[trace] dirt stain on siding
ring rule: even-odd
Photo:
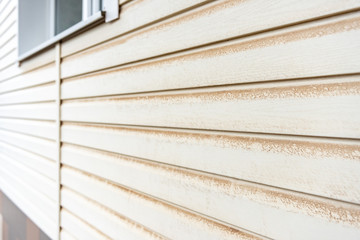
[[[230,198],[247,199],[265,205],[291,212],[305,214],[309,216],[324,218],[331,222],[335,222],[360,227],[360,208],[343,204],[337,203],[317,197],[307,196],[303,194],[276,189],[269,187],[264,187],[260,185],[244,183],[236,180],[199,172],[166,165],[138,160],[130,157],[125,157],[121,156],[120,159],[127,161],[136,161],[137,164],[141,164],[150,168],[147,171],[157,172],[158,175],[171,176],[170,179],[174,179],[184,185],[188,185],[206,194],[207,191],[212,192],[216,192],[220,195],[229,196]],[[110,154],[112,157],[119,158],[116,154]]]
[[[266,37],[260,37],[256,39],[246,40],[225,46],[216,47],[209,49],[191,53],[185,55],[173,57],[174,58],[163,60],[165,61],[174,62],[172,61],[180,62],[199,59],[219,57],[225,55],[234,54],[238,54],[245,51],[273,46],[279,46],[291,42],[322,37],[338,33],[356,30],[360,29],[360,17],[352,17],[354,18],[339,21],[334,23],[325,24],[318,26],[288,32]],[[165,27],[160,26],[155,26],[144,30],[115,40],[72,56],[65,58],[66,61],[72,59],[81,58],[81,56],[103,51],[112,47],[123,44],[137,37],[146,38],[146,32],[156,32],[157,30]],[[162,64],[162,60],[156,63],[148,63],[151,64]],[[179,49],[174,49],[173,51],[181,50]],[[166,25],[167,21],[163,24]],[[165,53],[158,53],[160,54],[166,54]]]
[[[157,129],[157,130],[141,128],[132,128],[98,125],[74,123],[63,123],[63,127],[68,127],[90,131],[94,130],[102,132],[105,131],[109,131],[121,135],[140,135],[141,138],[152,139],[155,141],[168,141],[180,144],[199,145],[203,144],[225,148],[240,148],[250,150],[261,150],[265,152],[280,153],[288,155],[294,155],[312,158],[315,156],[320,157],[327,157],[332,158],[336,157],[360,161],[360,146],[357,144],[346,144],[326,143],[314,141],[307,141],[270,138],[234,136],[223,134],[214,134],[183,132],[179,131],[163,130]]]
[[[117,192],[129,198],[133,198],[148,202],[148,204],[142,204],[146,206],[150,203],[158,207],[158,208],[165,209],[171,213],[180,217],[180,218],[184,218],[190,221],[199,223],[203,224],[209,228],[213,230],[219,231],[232,236],[237,236],[243,239],[262,239],[252,235],[243,231],[223,225],[217,222],[204,218],[189,211],[187,211],[151,197],[137,192],[97,176],[84,172],[78,170],[68,166],[65,167],[65,169],[69,169],[66,171],[71,171],[83,178],[88,182],[91,181],[106,185],[107,188],[113,189],[112,192]],[[86,180],[83,176],[86,176]]]
[[[360,94],[360,80],[359,82],[355,82],[320,84],[316,84],[300,86],[292,86],[264,88],[241,89],[233,90],[231,89],[227,90],[203,92],[197,92],[173,94],[163,94],[147,96],[123,97],[105,97],[85,99],[67,100],[63,100],[63,105],[72,103],[79,104],[92,103],[109,102],[120,103],[127,101],[138,102],[142,104],[148,105],[156,103],[161,104],[170,104],[179,103],[184,104],[197,101],[209,103],[216,102],[225,102],[243,100],[256,100],[279,99],[289,99],[291,98],[296,99],[315,98],[326,97],[349,96],[356,96]]]

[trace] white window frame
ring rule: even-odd
[[[51,10],[51,26],[50,33],[52,37],[39,45],[33,48],[18,56],[18,60],[19,64],[23,61],[29,58],[42,50],[51,46],[55,44],[61,40],[75,33],[84,28],[101,21],[109,22],[119,18],[119,0],[103,0],[99,1],[95,0],[82,0],[82,21],[74,25],[60,33],[55,36],[55,0],[50,0],[51,2],[50,6]],[[20,47],[20,39],[18,39],[18,43]],[[91,4],[96,7],[91,8]],[[18,26],[18,30],[20,29]]]

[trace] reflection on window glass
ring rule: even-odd
[[[82,0],[56,0],[56,19],[55,30],[55,34],[58,34],[79,22],[82,20]]]

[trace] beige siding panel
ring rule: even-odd
[[[55,66],[54,64],[50,64],[41,68],[13,77],[13,78],[6,81],[0,82],[0,93],[17,90],[34,86],[41,84],[49,83],[55,80]]]
[[[4,11],[5,6],[12,0],[0,0],[0,12],[1,14],[3,10]]]
[[[190,55],[191,60],[214,61],[215,70],[206,66],[207,76],[219,70],[228,71],[236,76],[239,70],[246,71],[259,71],[259,67],[283,75],[286,69],[291,70],[292,76],[299,77],[357,72],[359,68],[357,59],[359,46],[360,30],[360,14],[357,13],[316,22],[250,37],[218,45],[200,53],[196,52]],[[185,29],[193,29],[192,24],[196,21],[189,16],[186,22],[167,23],[168,26],[157,26],[135,33],[124,38],[119,38],[78,54],[64,58],[61,71],[64,78],[147,58],[191,47],[204,42],[209,36],[205,33],[212,34],[217,27],[204,20],[196,29],[202,30],[205,34],[197,34],[188,30],[184,33]],[[233,15],[228,15],[230,20],[225,26],[232,26],[238,29],[238,25],[233,24]],[[265,23],[277,17],[266,19],[261,19],[259,23]],[[177,62],[185,62],[183,58],[179,57]],[[222,22],[213,17],[215,23]],[[347,59],[341,63],[337,59]],[[199,69],[204,68],[204,64],[200,64]],[[205,26],[212,29],[204,31]],[[187,73],[192,72],[187,69],[183,70]],[[176,33],[177,27],[182,28]],[[263,72],[263,77],[267,75]]]
[[[40,138],[25,135],[13,132],[2,130],[0,128],[0,140],[7,143],[14,145],[23,149],[37,154],[54,160],[56,159],[56,149],[55,142],[53,141],[47,140]]]
[[[104,98],[98,99],[65,101],[62,106],[62,112],[61,117],[63,121],[72,121],[153,126],[225,130],[247,132],[257,132],[338,137],[360,138],[360,81],[351,82],[318,84],[314,83],[309,85],[304,84],[296,86],[287,83],[269,87],[265,85],[249,87],[238,87],[226,89],[219,91],[213,90],[175,94],[167,94],[150,96],[115,98]]]
[[[174,167],[157,165],[152,167],[144,167],[143,175],[133,175],[132,180],[139,183],[143,192],[195,211],[200,213],[268,237],[274,239],[316,239],[316,236],[322,236],[327,239],[338,239],[342,237],[348,239],[357,239],[360,233],[360,207],[356,206],[314,197],[253,184],[217,176]],[[128,177],[135,172],[129,172]]]
[[[93,226],[91,226],[71,213],[65,209],[63,208],[61,211],[61,227],[78,239],[95,240],[110,240],[110,238],[95,230]],[[61,239],[68,239],[68,237],[63,235]]]
[[[2,46],[1,45],[0,56],[0,61],[2,61],[2,59],[12,51],[16,49],[17,47],[17,39],[18,38],[14,37],[10,39]],[[0,37],[3,38],[3,36]]]
[[[63,228],[62,228],[60,232],[60,239],[65,240],[75,240],[78,238],[76,238],[69,233],[68,231]],[[75,226],[76,229],[80,228],[76,226]]]
[[[62,174],[63,184],[73,189],[87,197],[94,200],[115,211],[128,217],[133,220],[158,232],[171,239],[226,239],[264,239],[234,228],[224,225],[194,213],[147,196],[113,184],[106,180],[93,176],[89,174],[80,172],[68,167],[63,167]]]
[[[181,63],[171,63],[171,59],[167,59],[128,67],[121,67],[114,70],[105,71],[69,79],[62,82],[61,89],[62,99],[68,99],[114,95],[128,94],[146,92],[157,91],[181,88],[191,88],[212,85],[240,82],[239,83],[263,80],[261,71],[248,73],[244,70],[244,74],[251,74],[245,77],[237,79],[232,75],[234,71],[222,71],[218,69],[218,72],[211,75],[205,74],[206,62],[203,63],[204,74],[201,73],[197,74],[196,68],[200,69],[200,64],[192,67],[190,62],[188,66],[182,66]],[[303,81],[312,82],[336,82],[355,81],[360,79],[359,75],[338,77],[310,78]],[[269,71],[267,74],[269,80],[276,79],[278,75]],[[208,71],[215,66],[209,64]],[[183,70],[189,68],[190,74]],[[292,80],[295,85],[297,81]]]
[[[51,47],[42,51],[30,58],[25,60],[26,61],[21,62],[20,68],[22,73],[25,72],[38,68],[53,62],[55,61],[55,47]],[[53,74],[52,77],[54,77]]]
[[[178,12],[208,1],[202,0],[186,0],[170,2],[166,0],[151,0],[153,1],[134,0],[121,8],[121,14],[120,19],[111,23],[103,24],[97,27],[79,35],[74,38],[64,42],[62,46],[62,57],[63,57],[90,47],[118,36],[140,27]]]
[[[9,0],[9,4],[8,2],[1,11],[0,18],[0,25],[3,24],[3,23],[7,18],[11,12],[15,11],[17,2],[18,1],[12,0],[10,2]]]
[[[56,87],[54,83],[53,83],[33,88],[29,88],[24,90],[17,91],[3,94],[0,95],[0,105],[12,104],[25,103],[35,102],[48,101],[55,100]]]
[[[25,183],[11,175],[6,171],[0,168],[0,183],[1,189],[22,211],[51,238],[55,237],[57,230],[54,219],[50,218],[52,212],[56,212],[54,210],[56,206],[45,197],[41,197],[37,192],[30,188]]]
[[[12,158],[4,154],[1,154],[2,167],[8,172],[21,177],[22,181],[25,181],[29,186],[37,191],[54,202],[55,202],[57,194],[56,182],[44,176],[22,164],[17,162],[17,160]],[[54,210],[48,214],[54,218],[55,218]]]
[[[13,11],[0,26],[0,41],[3,41],[3,39],[6,39],[4,34],[7,32],[10,27],[10,26],[14,26],[12,27],[13,29],[15,25],[15,30],[17,33],[17,26],[16,22],[17,16],[17,11]]]
[[[17,118],[31,119],[48,120],[55,120],[56,116],[56,106],[54,102],[50,102],[48,103],[44,103],[26,104],[16,105],[4,106],[0,106],[0,117]]]
[[[45,176],[55,181],[55,177],[58,171],[56,167],[55,162],[36,154],[30,152],[15,146],[8,144],[4,142],[0,142],[1,152],[27,167],[32,169],[32,170],[36,171]]]
[[[9,66],[6,70],[2,70],[2,74],[0,76],[0,83],[8,87],[9,82],[11,82],[10,84],[16,89],[34,85],[37,84],[46,83],[55,80],[55,64],[53,64],[54,60],[54,48],[46,52],[35,56],[29,59],[22,63],[20,67],[19,67],[17,62]],[[14,81],[19,81],[19,83],[15,82],[7,81],[5,80],[10,80],[12,77]],[[0,91],[1,93],[9,90],[2,90],[1,86]],[[26,78],[30,77],[31,80],[27,81]],[[42,78],[41,76],[35,76],[39,74],[39,75],[43,74]],[[31,70],[37,70],[41,70],[39,72]],[[51,66],[53,69],[51,70]]]
[[[360,239],[360,60],[360,2],[356,0],[323,0],[311,1],[279,0],[269,3],[259,0],[186,0],[173,2],[164,0],[124,0],[119,20],[94,27],[61,42],[61,63],[55,68],[56,52],[52,46],[17,65],[17,0],[0,0],[0,189],[52,239],[57,239],[60,230],[61,239],[318,239]],[[54,100],[59,90],[63,101],[60,111]],[[56,91],[54,83],[60,73],[62,82]],[[55,127],[61,109],[62,123]],[[61,130],[61,142],[57,137],[56,130]]]
[[[202,132],[183,132],[171,130],[122,128],[108,127],[99,127],[92,125],[77,125],[64,123],[62,127],[62,141],[138,157],[213,173],[293,190],[352,202],[360,203],[359,172],[360,149],[358,142],[344,142],[316,139],[309,139],[272,136],[216,133]],[[75,167],[82,168],[91,171],[91,166],[82,165],[83,161],[93,162],[96,166],[101,158],[104,162],[117,163],[113,160],[119,157],[110,154],[106,155],[85,149],[65,145],[61,148],[63,161]],[[127,167],[126,161],[117,160],[119,165],[122,161]]]
[[[17,58],[17,53],[16,49],[13,49],[0,59],[0,71],[2,71],[10,66],[14,63],[16,62]]]
[[[0,30],[4,30],[1,32],[0,33],[0,48],[2,48],[10,39],[15,38],[16,38],[17,32],[17,25],[15,21],[13,22],[6,23],[6,29],[3,29],[1,25],[0,28]]]
[[[55,140],[56,127],[55,122],[47,121],[40,121],[26,120],[12,119],[0,118],[0,128],[6,130],[22,133],[39,137],[46,138],[51,140]]]
[[[175,58],[171,58],[131,67],[118,69],[113,71],[86,76],[69,81],[65,81],[62,85],[62,98],[69,98],[94,96],[157,90],[177,88],[181,88],[242,82],[252,82],[295,77],[306,77],[310,75],[318,75],[325,74],[341,65],[337,60],[341,58],[345,64],[347,58],[349,61],[346,65],[355,67],[356,63],[348,57],[336,57],[337,51],[334,55],[334,65],[329,71],[328,66],[314,68],[314,65],[305,66],[308,60],[304,61],[304,65],[296,67],[300,62],[295,59],[289,59],[288,53],[292,52],[288,49],[283,49],[284,57],[280,62],[270,56],[254,56],[249,61],[239,60],[241,56],[237,59],[229,56],[209,58],[206,52],[200,52],[196,58],[192,55],[185,55],[179,59]],[[318,51],[319,47],[311,48],[312,42],[310,41],[303,53],[308,54],[307,58],[315,59],[318,56],[310,53]],[[315,64],[328,63],[328,59],[325,61],[318,59],[319,62]],[[305,56],[299,52],[297,55],[300,59]],[[308,71],[317,71],[308,74],[304,69]],[[348,50],[354,52],[355,49],[349,48]],[[276,52],[278,57],[281,52]],[[232,65],[228,69],[226,65]],[[262,66],[260,72],[258,66]],[[240,67],[243,62],[244,68]],[[260,64],[252,64],[255,62]]]
[[[8,68],[1,70],[0,80],[0,84],[3,81],[15,76],[18,74],[19,74],[20,70],[19,71],[18,64],[16,63],[11,64]]]
[[[165,239],[154,232],[151,231],[138,224],[133,222],[94,202],[93,200],[87,199],[80,195],[68,189],[63,187],[61,191],[61,202],[62,206],[66,208],[70,212],[89,223],[104,234],[108,236],[112,239],[135,239],[133,240],[142,239]]]
[[[55,239],[58,231],[56,222],[57,216],[57,207],[56,202],[58,191],[56,186],[55,177],[58,172],[54,161],[56,154],[55,142],[47,139],[55,139],[55,124],[47,120],[55,120],[55,103],[49,101],[54,101],[54,85],[45,85],[34,88],[28,88],[54,81],[55,77],[54,65],[48,65],[55,60],[54,50],[49,49],[28,60],[19,66],[17,62],[17,17],[16,0],[11,0],[6,4],[0,6],[5,7],[0,15],[0,102],[0,189],[38,226],[52,239]],[[15,118],[36,119],[43,121],[13,119]],[[42,102],[46,103],[30,104],[19,104],[19,103]]]

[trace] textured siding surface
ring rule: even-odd
[[[58,170],[56,164],[56,127],[55,122],[56,118],[55,91],[55,55],[53,50],[49,50],[19,66],[17,62],[17,1],[11,0],[3,0],[0,4],[0,134],[0,189],[37,225],[50,237],[55,239],[58,231],[57,222],[58,216],[57,209],[58,195],[57,178]]]
[[[61,43],[18,65],[16,61],[17,51],[16,0],[2,0],[0,6],[0,189],[52,238],[71,239],[360,239],[360,2],[356,0],[276,1],[238,0],[197,1],[135,0],[121,2],[120,19],[111,23],[101,24]]]

